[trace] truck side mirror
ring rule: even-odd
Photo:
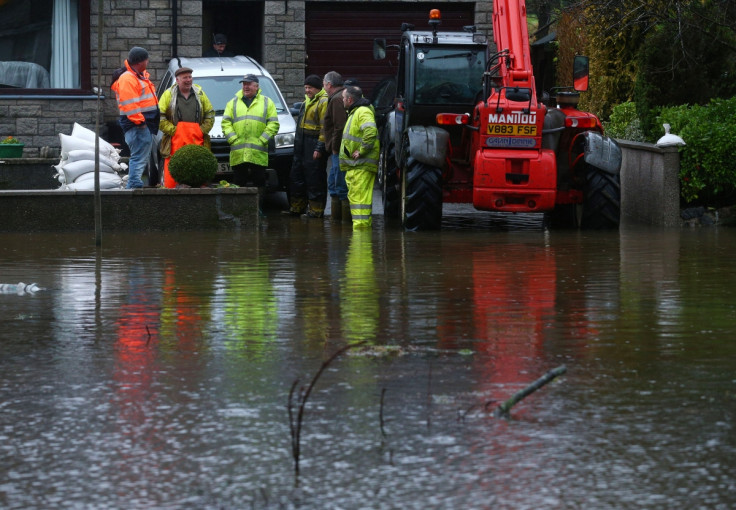
[[[587,56],[578,55],[574,57],[573,70],[573,87],[575,91],[587,91],[589,79],[589,60]]]
[[[374,39],[373,46],[373,56],[374,60],[382,60],[386,58],[386,39]]]

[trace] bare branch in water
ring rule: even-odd
[[[515,394],[509,399],[497,407],[495,413],[497,417],[507,416],[512,407],[524,398],[531,394],[567,371],[566,366],[564,365],[551,370],[534,382]]]
[[[296,480],[298,485],[300,450],[300,438],[305,407],[308,399],[317,381],[326,368],[338,357],[348,350],[365,344],[367,342],[363,341],[357,343],[351,344],[344,347],[335,352],[332,356],[322,363],[320,368],[312,379],[309,385],[305,388],[301,388],[299,396],[299,406],[297,415],[295,421],[293,414],[293,403],[294,392],[298,383],[298,379],[293,382],[288,399],[287,407],[289,415],[290,429],[292,440],[292,454],[294,459]]]
[[[384,428],[384,416],[383,412],[384,408],[384,397],[386,392],[386,388],[383,388],[381,392],[380,403],[379,418],[381,434],[385,438],[387,437]]]

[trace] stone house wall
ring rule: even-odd
[[[109,86],[111,73],[121,65],[132,46],[143,46],[150,54],[149,72],[155,84],[161,79],[173,49],[171,0],[106,0],[103,7],[102,51],[98,56],[98,2],[90,0],[90,65],[93,88],[98,82],[98,65],[101,65],[102,103],[99,121],[103,127],[117,118],[117,104]],[[58,133],[70,134],[75,121],[91,130],[95,128],[98,107],[96,92],[75,96],[0,96],[0,136],[13,135],[26,144],[23,157],[57,156],[60,146]],[[302,99],[295,92],[302,90],[305,65],[305,24],[307,3],[303,0],[265,0],[263,31],[263,64],[281,87],[288,104]],[[177,54],[183,57],[197,57],[201,55],[202,0],[177,0]],[[475,6],[475,21],[480,33],[492,36],[492,2],[476,1]],[[436,0],[437,6],[453,0]]]

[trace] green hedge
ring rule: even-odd
[[[680,147],[680,173],[681,197],[685,203],[715,206],[736,204],[736,159],[733,155],[736,151],[736,97],[728,99],[714,99],[705,105],[686,105],[658,108],[652,111],[652,117],[656,118],[658,129],[647,137],[642,132],[640,119],[636,113],[636,105],[632,102],[622,103],[614,107],[609,121],[604,123],[607,135],[616,138],[654,143],[664,134],[663,124],[668,123],[671,127],[670,132],[679,136],[685,141],[686,145]]]
[[[635,103],[630,101],[614,106],[609,121],[604,122],[604,126],[606,135],[615,138],[641,142],[646,141],[644,134],[640,127],[640,121],[637,112]]]
[[[682,137],[686,144],[680,148],[680,168],[681,196],[688,203],[699,203],[703,205],[725,205],[736,197],[736,159],[734,155],[736,148],[736,97],[728,99],[713,99],[707,105],[682,106],[662,108],[656,120],[660,125],[666,123],[670,124],[671,132]]]

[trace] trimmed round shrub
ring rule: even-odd
[[[215,177],[218,165],[217,160],[213,153],[208,149],[202,146],[191,144],[183,147],[176,151],[171,158],[169,164],[169,171],[171,175],[177,183],[187,185],[193,187],[199,187],[212,181]]]

